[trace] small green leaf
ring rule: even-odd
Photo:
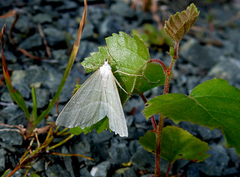
[[[19,91],[17,90],[13,90],[12,85],[11,87],[11,83],[7,82],[9,81],[5,79],[6,84],[9,92],[14,101],[16,102],[23,111],[25,114],[26,118],[30,121],[30,114],[28,110],[27,106],[23,97]]]
[[[131,36],[133,36],[138,35],[144,42],[146,46],[146,47],[150,47],[150,42],[147,34],[143,33],[142,29],[138,28],[140,29],[133,29],[131,32]]]
[[[170,36],[172,40],[178,43],[180,42],[182,38],[194,24],[195,23],[200,12],[196,10],[198,9],[196,7],[193,3],[189,6],[188,6],[187,10],[182,11],[181,13],[177,12],[174,16],[171,15],[169,19],[165,23],[164,29],[166,34]]]
[[[77,91],[82,85],[76,84],[74,90],[73,89],[73,93],[74,95]]]
[[[40,177],[38,174],[34,173],[33,173],[29,176],[32,177]]]
[[[134,94],[139,94],[136,90],[140,91],[142,93],[146,92],[146,91],[150,90],[155,87],[166,84],[165,83],[165,74],[163,69],[162,66],[156,63],[147,63],[142,71],[142,73],[145,77],[146,78],[140,77],[138,77],[136,81],[135,89],[133,93]]]
[[[162,137],[161,157],[170,162],[173,164],[177,159],[185,159],[193,161],[198,162],[204,161],[207,158],[211,156],[205,152],[210,149],[210,148],[206,142],[202,141],[194,136],[188,132],[180,128],[172,126],[167,126],[169,127],[163,128]]]
[[[163,158],[172,164],[177,160],[180,159],[185,159],[193,161],[198,162],[204,161],[207,158],[211,156],[205,152],[210,149],[210,148],[207,143],[200,140],[188,132],[180,128],[172,126],[168,126],[164,128],[163,127],[162,134],[161,153],[161,157]],[[142,146],[147,150],[151,152],[155,153],[156,145],[156,133],[149,131],[142,137],[141,136],[139,141]]]
[[[161,114],[166,117],[169,117],[175,121],[176,123],[180,121],[187,121],[205,126],[206,126],[212,129],[217,128],[221,129],[225,135],[228,146],[234,146],[238,154],[240,154],[240,128],[239,124],[240,116],[240,90],[237,88],[229,85],[228,81],[221,79],[212,79],[214,80],[207,81],[197,86],[188,97],[186,95],[174,93],[175,94],[170,94],[162,95],[152,99],[148,102],[149,106],[146,107],[144,111],[145,116],[148,117],[155,114]]]
[[[70,128],[70,133],[73,134],[78,135],[82,133],[82,131],[85,135],[86,134],[90,132],[95,128],[95,131],[96,129],[97,133],[100,133],[107,129],[109,125],[109,119],[106,117],[102,119],[98,122],[89,127],[87,127],[83,129],[79,126],[78,127]]]
[[[83,129],[79,126],[77,127],[70,128],[70,133],[76,135],[78,135],[82,133],[83,131]]]
[[[139,142],[141,146],[142,145],[144,148],[146,150],[152,153],[155,153],[156,151],[156,133],[151,131],[147,131],[145,135],[139,138]]]

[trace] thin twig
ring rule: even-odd
[[[147,103],[147,99],[146,98],[143,94],[144,93],[141,93],[136,87],[135,89],[139,94],[142,99],[146,105],[146,106],[149,105],[145,103]],[[153,116],[151,116],[151,121],[155,132],[157,129],[157,125],[155,120]]]
[[[51,52],[49,47],[45,36],[43,32],[42,28],[40,24],[38,24],[38,26],[39,32],[43,39],[44,44],[46,48],[46,51],[48,58],[51,58]]]
[[[64,140],[48,148],[47,147],[47,151],[48,151],[57,147],[63,144],[73,137],[75,135],[73,134],[72,134]]]
[[[168,177],[171,167],[171,163],[169,161],[167,172],[165,176],[166,177]]]
[[[46,154],[54,155],[67,156],[72,157],[73,156],[85,158],[89,160],[94,160],[92,158],[79,154],[69,154],[59,153],[53,152],[49,152]]]

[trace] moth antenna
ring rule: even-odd
[[[91,69],[91,70],[98,69],[100,67],[89,67],[85,66],[84,68]],[[95,63],[91,61],[91,64],[94,66],[95,66]]]
[[[105,45],[106,49],[106,50],[108,54],[111,59],[112,60],[108,63],[110,64],[111,63],[113,59],[108,51],[108,47],[106,46]]]

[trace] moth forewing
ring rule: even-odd
[[[96,118],[100,116],[94,116],[100,111],[97,111],[99,106],[98,102],[101,98],[102,95],[100,94],[101,90],[101,83],[102,81],[100,73],[99,75],[99,70],[98,70],[90,76],[78,90],[63,109],[59,115],[56,122],[56,125],[59,125],[71,128],[74,127],[81,126],[81,128],[84,128],[93,125],[90,123],[94,122],[98,122]],[[91,119],[94,118],[93,120]]]

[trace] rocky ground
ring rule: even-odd
[[[51,58],[44,60],[38,60],[27,57],[10,44],[8,34],[15,17],[0,18],[0,28],[6,23],[6,33],[5,37],[6,43],[4,50],[13,86],[20,91],[30,109],[32,105],[31,90],[30,85],[35,84],[39,111],[45,109],[58,87],[68,60],[71,48],[76,38],[79,24],[83,10],[83,0],[0,0],[0,14],[3,15],[14,9],[20,16],[13,30],[13,40],[18,47],[26,50],[33,55],[46,58],[47,55],[43,39],[37,27],[40,23],[51,52]],[[231,20],[233,16],[237,14],[240,8],[240,1],[187,1],[182,2],[173,0],[169,1],[159,1],[161,10],[157,13],[161,18],[183,10],[192,2],[194,2],[200,12],[200,16],[192,30],[186,35],[180,45],[179,58],[174,69],[170,92],[189,94],[196,85],[213,78],[222,78],[228,80],[230,84],[240,88],[240,29],[240,22],[236,16],[235,20]],[[98,134],[94,131],[86,135],[76,136],[62,146],[53,151],[57,152],[82,154],[94,158],[94,162],[82,158],[72,157],[46,156],[33,166],[29,173],[35,172],[42,177],[54,177],[80,176],[87,177],[94,173],[94,169],[98,169],[94,176],[103,177],[135,177],[139,176],[150,177],[154,171],[155,157],[140,146],[137,139],[153,127],[151,123],[146,121],[141,112],[145,105],[138,96],[133,96],[124,107],[129,130],[129,137],[121,138],[108,131]],[[143,11],[138,5],[134,10],[130,8],[131,2],[118,0],[114,1],[108,0],[88,0],[89,5],[86,25],[82,37],[79,51],[75,62],[59,100],[59,109],[61,110],[71,96],[77,79],[80,78],[80,83],[84,82],[88,76],[80,64],[91,52],[98,51],[98,46],[105,46],[105,38],[121,31],[131,34],[132,29],[142,28],[146,22],[158,27],[150,11]],[[192,177],[205,176],[239,176],[239,157],[235,152],[234,148],[226,148],[226,144],[221,131],[217,129],[213,130],[186,122],[180,122],[179,126],[201,139],[209,143],[211,157],[200,163],[191,162],[186,160],[179,160],[173,165],[170,174]],[[29,143],[24,141],[20,134],[5,127],[1,126],[0,137],[0,175],[8,168],[14,169]],[[13,101],[6,86],[0,85],[0,122],[10,125],[27,125],[27,121],[23,112]],[[154,45],[149,48],[151,58],[157,58],[169,65],[169,57],[164,46],[158,46]],[[163,87],[158,87],[146,93],[148,99],[162,93]],[[52,109],[47,121],[55,121],[57,116],[56,110]],[[162,159],[161,164],[161,171],[166,173],[168,163]],[[21,169],[12,176],[21,177],[25,173],[25,169]],[[134,107],[138,111],[133,115],[127,115]],[[47,124],[45,119],[37,127],[42,127]],[[132,162],[128,167],[122,167],[122,163]],[[173,124],[172,120],[166,119],[166,125]],[[4,73],[0,68],[1,77]],[[41,134],[40,141],[45,137]],[[62,139],[56,138],[55,143]]]

